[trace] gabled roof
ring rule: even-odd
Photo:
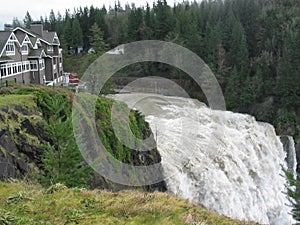
[[[28,56],[28,58],[38,58],[47,57],[47,56],[44,50],[42,49],[35,49],[33,50],[32,50]]]
[[[13,41],[17,42],[17,44],[19,44],[20,46],[20,44],[14,33],[11,31],[0,31],[0,57],[1,57],[4,51],[6,45],[9,40],[10,42],[13,38]]]
[[[28,29],[24,28],[23,28],[18,27],[13,30],[15,32],[19,30],[24,32],[31,36],[31,37],[38,38],[45,43],[49,45],[51,45],[53,41],[54,35],[55,37],[56,32],[49,32],[45,30],[43,32],[43,37],[36,33]],[[36,43],[33,43],[33,47],[34,45]]]
[[[0,53],[2,53],[2,51],[6,44],[12,32],[10,31],[0,31]]]
[[[17,27],[12,31],[16,33],[17,31],[21,31],[25,33],[26,33],[32,37],[36,37],[36,34],[35,34],[31,31],[29,29],[18,27]]]
[[[18,40],[20,44],[22,44],[24,39],[26,35],[26,33],[25,33],[17,32],[19,33],[15,33],[16,37]]]
[[[56,32],[43,31],[43,38],[48,42],[51,44],[53,44],[54,40],[55,35],[56,37]]]
[[[40,45],[40,39],[36,37],[29,37],[31,42],[33,46],[34,47],[38,42]]]

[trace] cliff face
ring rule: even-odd
[[[43,171],[43,167],[41,161],[44,150],[43,146],[48,143],[52,143],[51,137],[46,135],[45,126],[45,121],[48,113],[46,108],[39,105],[38,97],[43,96],[51,96],[55,98],[56,95],[65,95],[71,106],[72,98],[72,93],[62,89],[56,90],[51,88],[37,87],[28,87],[24,88],[16,87],[14,89],[4,90],[0,90],[0,93],[5,91],[5,95],[0,95],[0,179],[8,179],[12,178],[23,179],[35,179],[39,177]],[[96,118],[98,126],[100,139],[106,144],[109,151],[120,161],[134,165],[150,165],[160,162],[161,158],[156,148],[150,151],[142,152],[143,156],[140,156],[141,153],[127,148],[125,146],[121,146],[113,132],[110,122],[110,113],[111,100],[103,98],[99,98],[96,109]],[[95,173],[92,180],[89,183],[90,187],[95,188],[105,188],[113,191],[131,188],[126,186],[111,182],[100,175]],[[130,119],[131,127],[135,128],[134,132],[141,137],[148,136],[151,132],[150,128],[139,113],[133,112]],[[150,191],[158,190],[162,191],[166,190],[165,183],[159,183],[141,188]]]
[[[47,141],[43,131],[42,120],[43,120],[42,115],[34,104],[33,96],[29,95],[27,96],[16,95],[12,96],[1,96],[0,101],[2,106],[0,110],[0,179],[9,178],[16,178],[21,179],[30,175],[33,175],[34,171],[36,172],[41,160],[42,150],[41,145]],[[6,103],[6,107],[2,105]]]

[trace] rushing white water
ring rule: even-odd
[[[257,122],[254,117],[248,115],[229,112],[211,110],[203,104],[195,100],[176,97],[166,97],[149,94],[118,94],[114,98],[126,102],[129,106],[137,108],[145,114],[157,141],[157,147],[162,157],[162,163],[167,177],[166,181],[168,190],[180,196],[202,205],[208,209],[233,218],[250,221],[256,221],[262,224],[287,225],[292,223],[292,219],[289,213],[288,201],[285,195],[285,178],[283,177],[282,166],[286,167],[285,159],[286,155],[279,137],[275,133],[274,129],[270,124]],[[142,99],[134,104],[136,98]]]
[[[283,145],[283,148],[287,154],[286,158],[287,166],[287,171],[292,174],[293,174],[294,178],[298,177],[297,176],[296,167],[297,169],[297,161],[296,156],[295,143],[293,137],[289,136],[280,136],[280,139]]]

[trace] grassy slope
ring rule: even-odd
[[[100,190],[89,191],[84,189],[68,189],[62,186],[58,185],[53,186],[48,189],[44,189],[38,186],[21,183],[11,184],[0,182],[0,224],[99,224],[103,224],[107,225],[112,224],[162,224],[166,225],[171,224],[197,224],[201,225],[212,224],[232,225],[243,224],[255,224],[253,223],[246,223],[229,219],[225,217],[216,215],[198,206],[191,204],[184,200],[167,193],[147,193],[135,191],[124,191],[113,193]]]
[[[28,96],[20,95],[0,95],[0,108],[9,107],[17,105],[22,107],[25,106],[26,108],[30,108],[35,107],[35,105],[34,100],[33,102],[34,96],[32,95],[26,95]]]

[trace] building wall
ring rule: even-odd
[[[31,72],[24,72],[23,74],[11,75],[13,76],[5,77],[1,77],[0,79],[0,83],[5,83],[7,81],[11,81],[15,82],[19,84],[22,84],[23,82],[23,78],[24,80],[24,84],[30,84],[32,79],[31,78]]]
[[[45,66],[46,81],[52,81],[54,79],[53,75],[52,62],[52,58],[46,58],[45,60],[45,64],[46,68]]]

